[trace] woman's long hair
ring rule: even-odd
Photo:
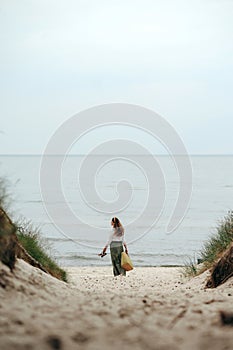
[[[116,235],[120,237],[120,236],[124,235],[124,229],[120,221],[117,217],[113,217],[112,220],[113,225],[115,232]]]

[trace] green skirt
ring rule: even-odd
[[[125,276],[126,275],[126,271],[121,267],[121,253],[124,251],[123,248],[122,242],[113,241],[112,243],[111,241],[110,248],[111,257],[113,268],[113,272],[114,276],[123,275]]]

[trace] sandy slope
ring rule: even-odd
[[[137,268],[122,279],[113,277],[111,267],[81,268],[69,268],[70,278],[70,286],[58,281],[51,277],[19,260],[13,276],[5,265],[0,265],[0,281],[2,285],[6,284],[5,288],[0,287],[0,338],[1,350],[15,349],[20,350],[41,349],[150,349],[171,350],[182,349],[200,349],[225,350],[233,348],[233,327],[220,325],[219,310],[233,311],[233,279],[229,280],[226,284],[214,290],[204,290],[204,283],[206,274],[191,280],[184,280],[181,276],[179,268]]]

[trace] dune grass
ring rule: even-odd
[[[212,265],[229,246],[233,241],[233,211],[229,211],[227,216],[225,216],[223,220],[220,221],[219,225],[215,234],[205,243],[200,255],[203,261],[203,264],[208,268]]]
[[[9,184],[6,179],[2,178],[0,178],[0,207],[7,209],[9,205],[9,196],[10,198],[9,191]]]
[[[40,263],[45,270],[53,276],[67,283],[67,274],[54,260],[51,256],[50,251],[51,248],[48,242],[45,238],[42,238],[39,228],[36,227],[30,222],[23,221],[25,222],[16,225],[18,229],[17,234],[19,241],[25,249],[34,259]]]
[[[196,263],[190,260],[184,267],[184,274],[191,276],[197,275],[203,272],[208,269],[212,268],[216,261],[220,258],[223,253],[229,246],[233,241],[233,211],[229,211],[227,215],[220,221],[216,229],[214,234],[205,242],[203,247],[199,254],[202,261],[201,265],[196,265]]]
[[[63,269],[59,267],[55,260],[51,257],[50,250],[51,252],[51,247],[46,239],[42,237],[39,228],[35,227],[32,223],[25,220],[20,221],[15,223],[11,222],[12,226],[15,227],[17,236],[19,241],[24,248],[28,253],[32,257],[41,264],[44,269],[53,276],[63,281],[67,282],[67,274]],[[10,187],[8,181],[4,178],[0,178],[0,208],[2,208],[6,215],[9,220],[11,221],[9,214],[7,215],[6,208],[8,213],[9,213],[9,205],[11,202],[11,196],[9,190]],[[9,256],[11,253],[15,256],[16,255],[9,251],[10,252],[6,252]],[[3,230],[0,226],[0,230],[3,231]],[[5,232],[7,230],[4,228]],[[4,234],[4,232],[1,233]]]
[[[195,276],[198,274],[198,267],[195,262],[195,261],[190,258],[190,259],[185,262],[184,266],[183,266],[181,271],[184,277],[188,277]]]

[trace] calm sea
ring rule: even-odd
[[[163,170],[166,183],[166,198],[162,214],[154,227],[145,235],[139,239],[134,239],[133,221],[144,210],[147,198],[148,184],[142,170],[126,160],[121,163],[108,163],[98,170],[94,183],[98,196],[93,198],[93,203],[84,200],[79,188],[78,173],[84,157],[80,156],[71,156],[67,157],[62,170],[62,186],[66,203],[79,218],[79,224],[71,223],[62,211],[63,203],[57,202],[56,189],[51,185],[50,203],[44,203],[41,194],[39,177],[41,156],[0,156],[0,176],[6,178],[10,184],[10,190],[12,197],[10,209],[15,219],[24,217],[40,227],[42,235],[47,238],[52,247],[52,252],[62,266],[75,266],[106,265],[111,263],[109,254],[101,260],[97,255],[109,236],[111,214],[95,209],[98,204],[98,197],[106,203],[116,200],[118,194],[116,184],[122,177],[131,183],[132,191],[131,202],[117,213],[126,228],[126,239],[129,243],[129,251],[135,266],[182,265],[189,259],[197,258],[200,250],[206,240],[215,230],[217,224],[233,207],[233,156],[191,156],[193,172],[193,185],[192,196],[185,216],[180,226],[171,234],[166,234],[166,227],[179,190],[179,180],[174,166],[169,156],[156,156],[157,160]],[[60,209],[60,220],[65,228],[62,233],[47,214],[44,204]],[[143,233],[147,230],[153,216],[153,208],[149,208],[139,226],[140,232]],[[105,230],[98,237],[98,231],[100,227]]]

